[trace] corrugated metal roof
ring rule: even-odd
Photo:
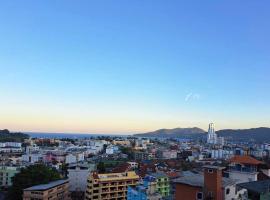
[[[56,180],[58,181],[54,181],[47,184],[42,184],[34,186],[24,189],[24,191],[28,191],[39,190],[37,191],[47,190],[49,189],[57,186],[68,182],[68,180]]]

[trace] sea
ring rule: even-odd
[[[103,137],[101,136],[110,137],[122,137],[124,138],[132,136],[133,135],[127,134],[91,134],[83,133],[85,134],[79,133],[53,133],[35,132],[24,132],[29,135],[33,138],[47,138],[54,139],[52,138],[59,139],[64,138],[77,139],[92,138]]]
[[[39,138],[58,139],[66,138],[73,139],[83,139],[96,138],[104,136],[105,137],[118,138],[122,138],[124,139],[130,137],[135,137],[131,134],[94,134],[88,133],[90,134],[84,133],[85,134],[79,133],[53,133],[35,132],[23,132],[29,135],[33,138]],[[172,139],[172,138],[168,137],[143,137],[135,136],[136,138],[140,138],[157,139],[163,141],[163,140]],[[183,138],[173,138],[174,139],[179,141],[180,142],[189,142],[193,139]]]

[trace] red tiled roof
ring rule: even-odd
[[[235,156],[230,159],[230,162],[233,163],[247,164],[256,165],[262,164],[262,162],[257,160],[254,158],[253,157],[244,155],[244,156],[235,155]]]
[[[180,173],[178,172],[166,172],[166,175],[170,178],[175,178],[180,176]]]

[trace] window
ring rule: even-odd
[[[208,173],[213,173],[213,170],[212,169],[208,169]]]
[[[213,197],[213,192],[209,191],[208,193],[208,197]]]
[[[55,190],[53,189],[51,189],[47,192],[50,193],[51,193]]]
[[[230,189],[228,187],[226,190],[226,194],[227,196],[230,192]]]
[[[63,186],[58,186],[57,188],[58,190],[63,188]]]
[[[32,191],[31,194],[42,195],[43,195],[43,192]]]
[[[197,200],[202,200],[203,198],[203,193],[201,192],[197,192]]]

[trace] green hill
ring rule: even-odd
[[[26,139],[29,138],[29,135],[23,133],[17,132],[10,132],[9,130],[5,129],[4,130],[0,130],[0,142],[23,142],[25,138]]]
[[[216,131],[217,135],[221,137],[225,137],[227,140],[242,141],[248,141],[253,140],[257,142],[270,142],[270,128],[264,127],[258,127],[260,128],[242,129],[227,129]],[[193,128],[184,128],[166,129],[162,129],[151,132],[139,134],[135,134],[134,136],[139,137],[157,137],[164,138],[162,137],[181,138],[187,138],[191,139],[206,138],[206,136],[207,132],[202,129],[195,127]]]

